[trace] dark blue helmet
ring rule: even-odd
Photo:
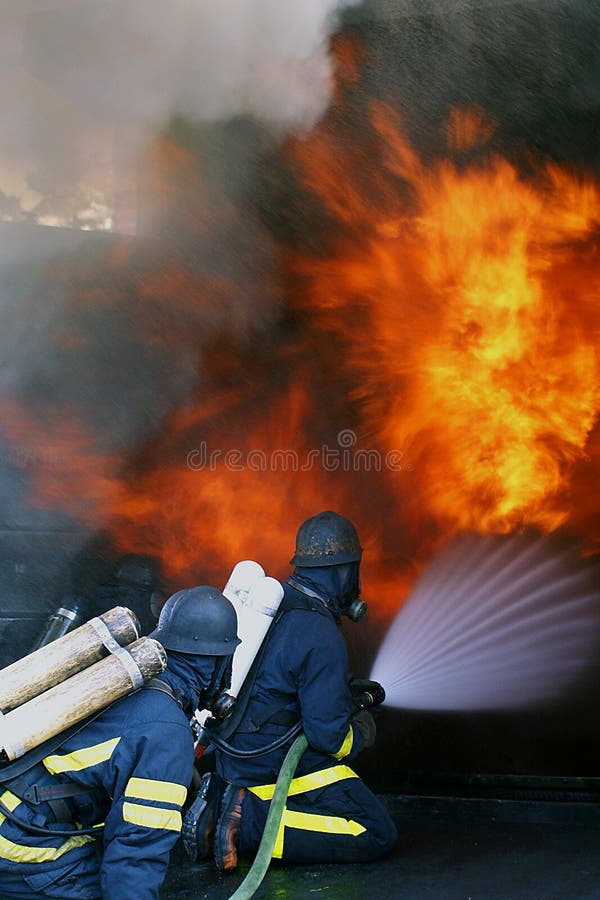
[[[292,565],[300,567],[319,567],[333,565],[339,565],[361,561],[362,549],[355,526],[346,518],[332,511],[324,511],[306,520],[300,527],[297,533],[295,555],[291,561]]]
[[[162,609],[156,629],[149,636],[159,641],[165,649],[185,654],[211,656],[232,656],[237,645],[241,642],[237,635],[237,614],[231,602],[216,588],[209,586],[200,586],[180,591],[169,597]]]

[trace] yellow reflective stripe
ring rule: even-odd
[[[187,793],[187,788],[177,783],[134,777],[128,781],[125,791],[126,796],[144,800],[166,802],[174,804],[181,807],[186,799]]]
[[[337,834],[349,834],[353,836],[357,836],[366,831],[366,827],[356,821],[338,817],[293,811],[286,809],[283,814],[283,822],[284,826],[310,831]]]
[[[127,822],[149,828],[171,830],[179,832],[182,826],[182,821],[180,812],[174,810],[144,806],[143,805],[126,802],[123,805],[123,819]]]
[[[41,863],[56,860],[72,849],[94,840],[92,836],[82,835],[75,835],[69,838],[57,848],[47,847],[34,847],[15,843],[0,835],[0,858],[21,863]],[[19,806],[22,800],[6,790],[0,797],[0,801],[12,812]],[[0,827],[6,819],[6,816],[0,813]]]
[[[304,793],[345,779],[358,777],[352,769],[343,765],[331,767],[293,779],[290,784],[288,796]],[[272,800],[275,788],[275,784],[264,785],[247,788],[262,800]]]
[[[11,811],[14,811],[21,801],[20,799],[9,791],[5,791],[0,797],[0,801],[4,806]],[[5,816],[0,814],[0,824],[5,820]]]
[[[284,839],[284,827],[285,829],[284,820],[285,814],[287,810],[284,810],[280,823],[277,835],[272,854],[272,858],[281,859],[283,855]]]
[[[50,848],[35,847],[17,844],[5,838],[0,835],[0,858],[21,863],[41,863],[56,860],[73,849],[95,840],[95,838],[85,835],[77,835],[69,838],[57,848]]]
[[[351,724],[348,731],[348,732],[338,752],[334,754],[332,754],[336,759],[340,760],[347,756],[351,752],[353,744],[353,729]]]
[[[42,761],[48,771],[52,774],[64,773],[71,771],[77,771],[94,766],[109,759],[121,738],[118,737],[93,746],[83,748],[62,756],[58,755],[53,755],[46,757]]]
[[[365,832],[366,828],[358,822],[340,817],[328,816],[299,812],[285,809],[283,815],[273,852],[273,858],[282,858],[283,852],[283,832],[285,827],[291,827],[301,830],[333,834],[343,834],[357,836]]]

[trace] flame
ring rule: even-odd
[[[166,426],[164,439],[134,469],[126,460],[102,447],[100,439],[62,409],[28,410],[6,398],[0,405],[3,437],[16,447],[32,447],[28,499],[33,509],[61,509],[94,532],[104,523],[118,552],[150,552],[163,558],[165,575],[174,588],[201,582],[222,583],[237,560],[255,558],[273,575],[286,577],[298,523],[326,506],[360,518],[360,506],[334,472],[328,474],[315,458],[315,447],[305,443],[312,428],[315,446],[320,444],[311,425],[314,415],[309,373],[272,398],[268,416],[249,414],[255,398],[229,397],[206,407],[200,402],[192,408],[175,414]],[[398,561],[385,559],[375,528],[363,528],[361,538],[366,551],[368,584],[379,613],[396,610],[404,574],[399,570]],[[230,423],[226,433],[218,424],[225,412]]]
[[[223,583],[239,558],[256,558],[274,576],[285,576],[299,522],[324,508],[335,509],[356,521],[364,548],[363,585],[376,613],[393,614],[431,552],[455,530],[510,532],[530,525],[549,532],[566,523],[587,535],[589,552],[598,548],[596,485],[600,464],[597,418],[600,405],[598,232],[600,188],[594,180],[546,163],[527,176],[492,148],[499,126],[478,109],[452,111],[444,131],[445,157],[422,159],[404,134],[401,119],[383,103],[371,106],[370,128],[351,142],[332,120],[288,149],[307,189],[321,200],[327,222],[319,253],[280,248],[280,280],[269,277],[274,240],[250,213],[209,190],[189,154],[161,139],[148,153],[146,219],[166,225],[161,239],[121,240],[92,259],[55,262],[53,272],[72,300],[63,328],[53,334],[60,352],[78,354],[93,337],[85,319],[91,307],[127,330],[128,347],[155,356],[164,372],[171,354],[184,358],[194,377],[149,438],[122,451],[93,428],[91,410],[0,397],[1,436],[14,450],[8,461],[25,469],[31,507],[60,510],[93,533],[105,529],[119,552],[151,552],[160,556],[173,589],[192,583]],[[342,433],[384,463],[372,471],[349,464],[333,470],[310,454],[327,446],[342,451]],[[185,196],[191,209],[189,227],[169,233]],[[346,81],[354,80],[355,50],[348,46]],[[234,245],[237,270],[222,249]]]
[[[332,249],[325,257],[294,260],[303,288],[295,303],[319,317],[320,327],[337,335],[344,344],[344,363],[354,374],[367,428],[385,448],[402,450],[413,467],[418,488],[414,502],[444,528],[507,532],[528,525],[551,531],[570,517],[569,484],[574,465],[582,459],[600,407],[598,267],[586,292],[574,290],[580,265],[590,253],[596,253],[600,212],[600,188],[595,181],[547,163],[537,175],[525,179],[511,162],[486,147],[495,130],[478,111],[453,112],[446,132],[452,150],[486,148],[477,159],[422,161],[404,136],[400,118],[384,104],[373,104],[370,116],[379,168],[365,179],[363,149],[337,141],[335,130],[320,130],[311,140],[292,145],[293,160],[301,165],[305,186],[317,194],[338,226]],[[398,494],[405,497],[405,485],[397,484]]]

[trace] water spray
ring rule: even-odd
[[[388,705],[396,708],[451,711],[513,709],[542,704],[560,695],[589,665],[600,644],[600,594],[596,566],[579,558],[572,546],[560,546],[556,538],[525,535],[480,537],[472,534],[458,539],[431,562],[389,629],[374,664],[371,677],[385,685]]]

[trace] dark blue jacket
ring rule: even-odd
[[[325,603],[305,596],[286,583],[284,587],[284,601],[301,604],[301,608],[288,609],[272,627],[246,712],[238,731],[229,739],[229,743],[240,749],[251,749],[266,745],[285,732],[293,722],[301,720],[309,745],[296,771],[300,775],[337,765],[339,761],[354,758],[363,747],[362,734],[350,724],[353,711],[346,644],[340,628]],[[286,753],[291,744],[291,740],[282,748],[257,757],[238,759],[217,750],[217,771],[226,779],[245,786],[267,784],[275,781]]]
[[[104,832],[94,836],[53,837],[31,834],[0,815],[0,897],[2,893],[2,873],[19,869],[40,890],[54,879],[78,867],[87,871],[97,867],[104,900],[157,900],[166,871],[170,851],[181,830],[181,809],[192,777],[193,740],[188,717],[172,698],[159,691],[144,689],[113,705],[27,773],[28,782],[44,786],[67,781],[92,788],[94,793],[81,795],[70,800],[76,821],[85,826],[106,822]],[[55,820],[46,802],[36,807],[20,801],[1,785],[1,800],[23,820],[42,826]],[[168,670],[160,676],[183,698],[191,692],[183,680]],[[57,823],[54,828],[66,830],[69,824]],[[61,893],[66,897],[80,894]]]

